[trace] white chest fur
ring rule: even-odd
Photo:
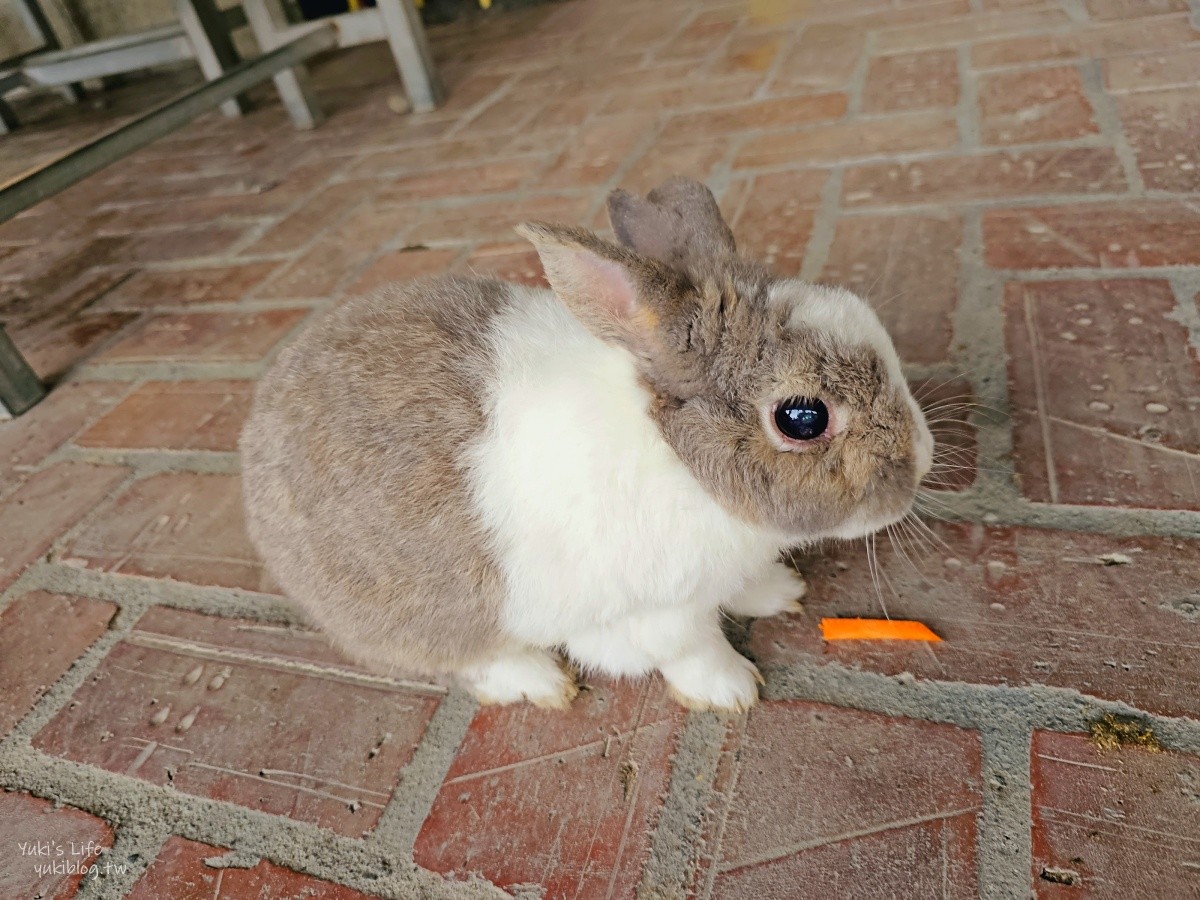
[[[487,390],[489,430],[468,455],[478,512],[491,533],[510,588],[504,620],[512,635],[538,646],[553,646],[584,629],[615,623],[631,615],[674,607],[713,610],[771,564],[782,545],[780,538],[733,518],[710,497],[669,447],[645,412],[648,398],[639,386],[630,355],[593,338],[550,292],[518,289],[518,302],[495,326],[496,377]]]

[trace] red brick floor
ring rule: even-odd
[[[244,120],[208,116],[0,227],[0,319],[41,373],[60,382],[44,402],[0,432],[0,897],[662,898],[1200,898],[1200,60],[1195,0],[570,0],[430,31],[450,97],[434,114],[396,114],[399,85],[382,46],[334,55],[313,73],[330,120],[312,133],[292,131],[270,89]],[[642,190],[679,171],[712,185],[744,249],[785,273],[849,285],[876,303],[951,454],[925,530],[880,543],[878,594],[860,546],[835,547],[797,559],[812,585],[802,614],[731,625],[733,639],[766,673],[763,703],[742,717],[685,713],[657,682],[592,681],[569,712],[483,708],[453,688],[383,679],[350,665],[299,621],[257,560],[243,532],[236,440],[256,378],[315,311],[391,280],[464,268],[530,284],[544,284],[536,256],[511,229],[536,217],[604,228],[603,197],[615,185]],[[49,97],[22,106],[28,127],[0,141],[0,180],[97,132],[194,75],[117,90],[110,108],[68,109]],[[927,621],[945,640],[940,645],[824,645],[816,623],[824,615],[877,615],[883,602],[892,615]]]

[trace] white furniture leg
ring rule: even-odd
[[[418,112],[432,111],[442,99],[443,90],[434,68],[431,54],[421,20],[412,0],[377,0],[378,9],[382,15],[387,38],[407,93],[414,110]]]
[[[17,12],[29,33],[40,42],[42,50],[51,51],[61,49],[61,44],[48,19],[37,0],[14,0]],[[85,96],[81,85],[73,83],[59,86],[60,93],[67,101],[73,103],[81,101]]]
[[[175,7],[181,24],[194,50],[196,59],[203,74],[210,81],[219,77],[227,70],[238,64],[240,60],[223,17],[212,0],[175,0]],[[250,110],[249,102],[243,95],[221,105],[222,112],[229,117],[237,117]]]
[[[324,115],[313,95],[306,66],[301,65],[279,72],[273,79],[285,107],[295,127],[302,129],[312,129],[324,120]],[[249,26],[262,53],[269,52],[282,42],[280,32],[290,27],[279,0],[243,0],[242,5]]]

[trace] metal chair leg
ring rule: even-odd
[[[47,393],[46,388],[8,336],[3,326],[0,324],[0,406],[13,416],[19,415],[38,403]]]
[[[13,110],[10,105],[0,98],[0,135],[8,133],[19,127],[19,123]]]

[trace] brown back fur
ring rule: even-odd
[[[348,654],[384,673],[452,671],[492,655],[503,641],[498,621],[504,585],[473,516],[458,459],[461,438],[484,430],[480,393],[488,368],[485,329],[510,298],[506,287],[499,282],[446,278],[390,287],[334,310],[286,349],[260,385],[241,443],[249,532],[279,583]]]

